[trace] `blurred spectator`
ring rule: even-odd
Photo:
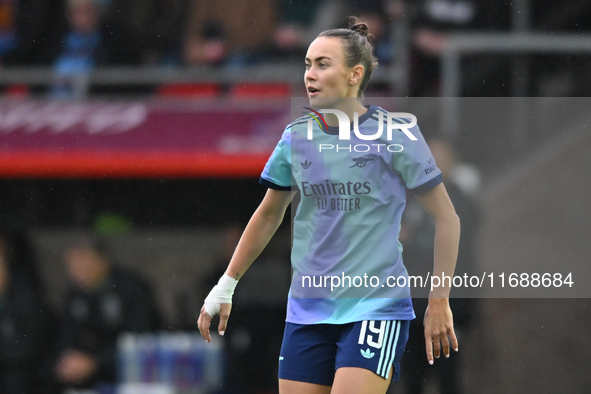
[[[34,394],[39,393],[55,393],[56,386],[50,373],[50,360],[55,331],[54,319],[48,309],[40,299],[37,292],[27,280],[27,275],[13,271],[11,263],[11,246],[4,237],[0,237],[0,389],[0,393]]]
[[[0,0],[0,65],[33,65],[47,61],[47,45],[50,40],[49,28],[54,21],[59,8],[59,0]]]
[[[55,60],[54,65],[57,80],[51,93],[56,98],[82,98],[86,93],[89,73],[96,67],[102,65],[116,65],[135,64],[139,62],[139,47],[130,37],[131,32],[127,31],[107,14],[107,0],[67,0],[66,15],[68,23],[68,31],[63,38],[63,43],[61,52]]]
[[[102,245],[96,237],[82,236],[67,249],[64,256],[71,284],[66,301],[60,343],[60,354],[55,370],[59,381],[66,386],[81,387],[90,387],[99,382],[114,382],[116,378],[116,347],[118,335],[123,332],[145,332],[159,329],[159,315],[150,286],[135,275],[115,267]]]
[[[54,66],[58,78],[53,90],[53,96],[57,98],[79,98],[86,93],[86,79],[88,75],[105,54],[100,29],[100,23],[101,5],[98,0],[68,0],[67,13],[70,29],[64,38],[62,54],[57,58]]]
[[[279,0],[280,23],[273,33],[273,39],[274,47],[271,57],[276,59],[279,58],[286,60],[292,57],[298,60],[302,60],[305,54],[306,49],[312,40],[313,41],[320,32],[337,27],[345,21],[347,7],[344,0],[303,0],[299,1],[289,0]]]
[[[378,59],[380,65],[388,65],[393,61],[396,49],[394,44],[391,40],[392,36],[391,31],[393,20],[402,17],[404,10],[404,4],[398,0],[353,0],[353,14],[359,16],[361,20],[367,24],[370,32],[373,36],[374,52]]]
[[[445,47],[448,35],[455,32],[490,32],[502,30],[508,30],[510,23],[510,4],[504,1],[490,0],[423,0],[408,4],[412,17],[413,31],[412,41],[414,48],[412,63],[412,75],[411,92],[413,96],[439,96],[439,82],[440,70],[439,57]],[[507,89],[507,78],[501,72],[508,72],[506,68],[507,62],[503,62],[500,57],[464,57],[462,67],[462,76],[463,82],[462,94],[468,96],[491,96],[506,95]]]
[[[445,186],[461,222],[461,236],[455,275],[461,276],[465,273],[470,276],[477,273],[475,248],[479,219],[477,206],[465,189],[474,193],[474,179],[479,179],[477,171],[471,174],[471,189],[465,185],[456,184],[457,175],[456,168],[465,168],[459,173],[468,174],[467,165],[461,167],[453,148],[443,140],[430,140],[428,143],[438,166],[442,172]],[[461,370],[459,366],[462,352],[452,354],[449,359],[431,366],[427,362],[425,348],[423,319],[428,302],[427,298],[413,298],[413,304],[417,318],[411,322],[409,338],[405,354],[402,358],[402,378],[408,393],[420,394],[424,388],[427,376],[436,374],[438,390],[440,394],[461,394],[462,388],[458,377]],[[435,229],[434,221],[420,206],[414,199],[409,199],[402,223],[401,240],[404,247],[403,257],[409,274],[423,276],[432,270],[434,249],[433,244]],[[463,336],[474,327],[478,312],[478,299],[462,298],[455,288],[451,290],[450,304],[454,317],[454,327],[461,344]]]
[[[236,66],[246,65],[256,61],[257,57],[268,45],[277,20],[274,1],[268,0],[221,0],[215,1],[193,0],[188,14],[187,25],[184,41],[184,60],[188,65],[211,64],[224,64]]]

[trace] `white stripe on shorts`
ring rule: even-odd
[[[387,379],[388,377],[391,364],[391,357],[390,353],[395,354],[395,346],[392,352],[393,347],[397,338],[395,338],[395,333],[399,329],[400,323],[399,321],[391,321],[391,329],[388,338],[387,346],[384,358],[384,362],[378,369],[377,373],[381,376]],[[384,349],[382,349],[382,355],[384,355]]]
[[[388,344],[391,340],[391,336],[389,332],[390,328],[391,321],[386,321],[386,325],[384,338],[382,342],[381,352],[380,353],[380,357],[377,368],[376,373],[380,374],[379,373],[384,359],[384,350],[388,345]]]
[[[392,345],[393,351],[390,361],[387,365],[392,365],[393,362],[396,356],[396,352],[397,342],[398,341],[401,324],[399,321],[397,321],[396,332],[393,347]],[[386,373],[385,378],[388,379],[390,368],[387,369]]]

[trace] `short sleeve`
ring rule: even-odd
[[[268,188],[279,190],[292,190],[291,155],[291,135],[290,128],[288,127],[268,160],[261,175],[259,182],[262,185]]]
[[[417,138],[415,142],[402,133],[399,144],[403,147],[401,151],[395,153],[393,163],[394,171],[400,174],[407,188],[415,194],[421,194],[430,190],[442,182],[442,175],[428,146],[417,125],[409,130],[411,134]]]

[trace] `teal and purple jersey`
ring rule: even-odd
[[[408,129],[417,140],[412,140],[402,130],[394,129],[391,140],[387,140],[387,112],[379,107],[369,106],[367,112],[359,117],[359,133],[365,136],[375,135],[381,120],[383,128],[382,136],[374,140],[361,139],[353,131],[349,140],[340,140],[338,128],[327,127],[307,116],[298,119],[287,127],[264,169],[260,181],[261,185],[280,190],[299,189],[301,197],[294,219],[292,258],[293,274],[288,304],[287,321],[300,324],[315,324],[319,323],[342,324],[365,320],[409,320],[414,318],[407,272],[402,260],[402,246],[398,240],[402,213],[406,204],[406,188],[417,194],[427,192],[442,181],[441,174],[426,143],[417,126]],[[394,122],[408,125],[410,119],[394,118]],[[308,133],[311,120],[312,134]]]

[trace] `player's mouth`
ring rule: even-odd
[[[307,87],[308,95],[309,97],[313,97],[318,95],[320,94],[320,90],[316,88],[309,86]]]

